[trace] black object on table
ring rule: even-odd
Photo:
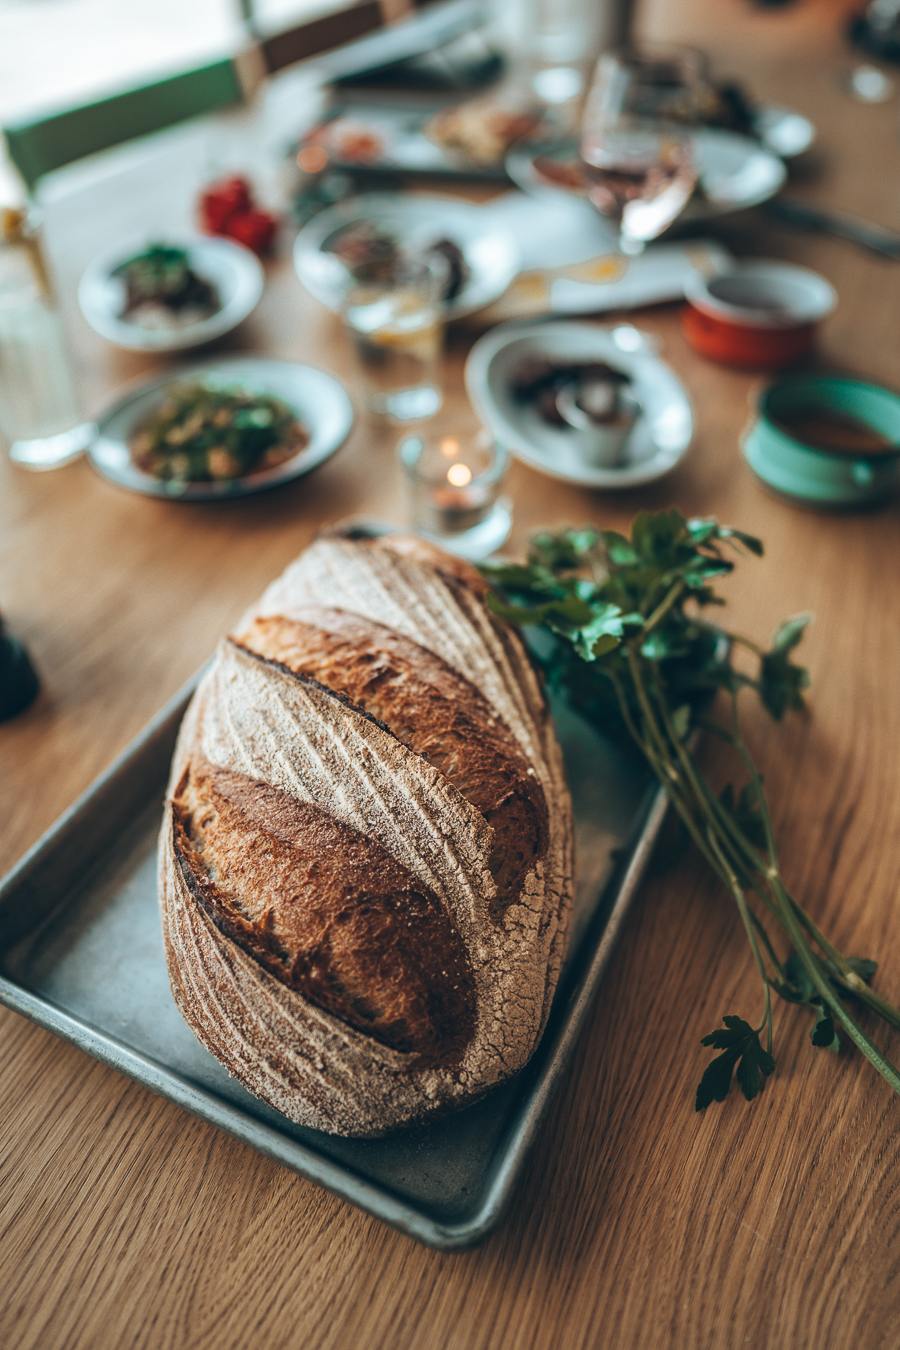
[[[874,0],[866,8],[865,12],[851,21],[848,34],[855,45],[874,57],[893,62],[900,62],[900,0]]]
[[[39,679],[23,643],[6,631],[2,618],[0,618],[0,722],[8,720],[25,710],[33,701],[39,691]]]

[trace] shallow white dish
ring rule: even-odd
[[[650,344],[630,324],[608,329],[590,323],[564,322],[501,325],[487,333],[472,348],[465,369],[466,387],[474,407],[501,445],[529,465],[556,478],[584,486],[606,489],[624,489],[650,482],[669,472],[687,453],[693,434],[693,418],[687,394],[671,370],[656,356]],[[601,360],[631,376],[630,391],[643,408],[624,447],[620,466],[602,469],[587,464],[578,453],[580,432],[555,428],[547,423],[531,404],[518,402],[510,392],[513,375],[526,361],[541,356],[562,361]]]
[[[318,466],[341,446],[353,424],[352,404],[339,380],[313,367],[264,358],[236,357],[197,363],[170,372],[125,394],[98,419],[98,436],[87,452],[92,463],[104,477],[130,490],[152,496],[189,501],[209,501],[254,494],[296,478]],[[127,443],[139,423],[161,402],[167,388],[178,381],[211,378],[280,397],[292,408],[311,436],[308,444],[297,455],[274,468],[232,480],[191,483],[163,481],[141,471],[131,461]]]
[[[759,204],[774,195],[786,180],[786,169],[781,159],[752,139],[729,131],[706,128],[693,133],[693,142],[699,168],[699,183],[702,191],[695,193],[675,223],[702,220]],[[539,156],[571,163],[577,158],[577,145],[571,139],[544,146],[522,148],[512,152],[506,162],[507,171],[511,179],[526,192],[566,192],[565,188],[554,186],[535,169],[534,160]]]
[[[370,223],[395,236],[403,245],[424,246],[447,237],[462,251],[470,275],[458,294],[444,306],[448,320],[473,312],[497,299],[506,290],[520,268],[520,250],[511,232],[493,223],[484,208],[449,197],[389,194],[366,194],[335,205],[316,215],[301,231],[293,248],[296,271],[309,293],[333,310],[339,310],[346,270],[340,260],[326,249],[329,240],[337,231],[360,222]]]
[[[170,352],[184,350],[204,344],[231,331],[253,311],[263,293],[264,275],[260,263],[251,251],[232,240],[211,236],[173,237],[153,235],[136,238],[107,251],[92,262],[83,274],[78,290],[79,303],[85,319],[96,332],[119,347],[137,351]],[[125,300],[125,285],[114,273],[123,264],[143,253],[155,243],[186,249],[192,271],[214,285],[220,299],[220,307],[206,319],[183,327],[149,329],[122,317]]]

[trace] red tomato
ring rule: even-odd
[[[234,213],[251,208],[251,196],[248,181],[240,176],[233,176],[212,185],[201,194],[199,204],[201,226],[210,233],[224,233],[224,227]]]
[[[230,215],[222,232],[259,254],[266,252],[273,242],[278,224],[277,219],[269,213],[256,208],[250,208],[237,211]]]

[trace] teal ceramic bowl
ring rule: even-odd
[[[742,438],[742,450],[749,467],[767,486],[790,498],[820,507],[845,508],[871,506],[887,499],[900,491],[900,396],[885,388],[846,377],[810,375],[786,378],[767,386],[759,401],[757,418]],[[855,445],[854,428],[860,433]]]

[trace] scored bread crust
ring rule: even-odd
[[[544,1028],[564,955],[572,893],[572,824],[559,749],[537,677],[516,633],[488,614],[478,573],[428,545],[403,538],[367,541],[331,534],[320,538],[271,586],[217,653],[188,710],[176,747],[160,844],[160,893],[166,958],[175,1001],[198,1038],[250,1091],[298,1123],[345,1136],[374,1136],[467,1105],[523,1067]],[[343,1018],[310,995],[310,988],[277,976],[278,962],[259,960],[260,949],[239,940],[249,920],[204,897],[225,885],[212,862],[209,876],[202,873],[182,823],[192,773],[198,782],[216,780],[279,796],[299,822],[324,811],[360,857],[389,855],[390,872],[446,914],[439,941],[462,946],[444,973],[465,1012],[464,1029],[441,1055],[390,1043],[361,1017]],[[440,694],[491,720],[498,754],[508,742],[510,771],[531,776],[547,807],[541,852],[516,893],[500,897],[490,865],[496,833],[480,810],[433,764],[347,696],[252,648],[270,619],[286,626],[313,622],[317,610],[357,616],[394,633],[403,658],[423,648],[421,665]],[[290,843],[302,860],[302,829]]]

